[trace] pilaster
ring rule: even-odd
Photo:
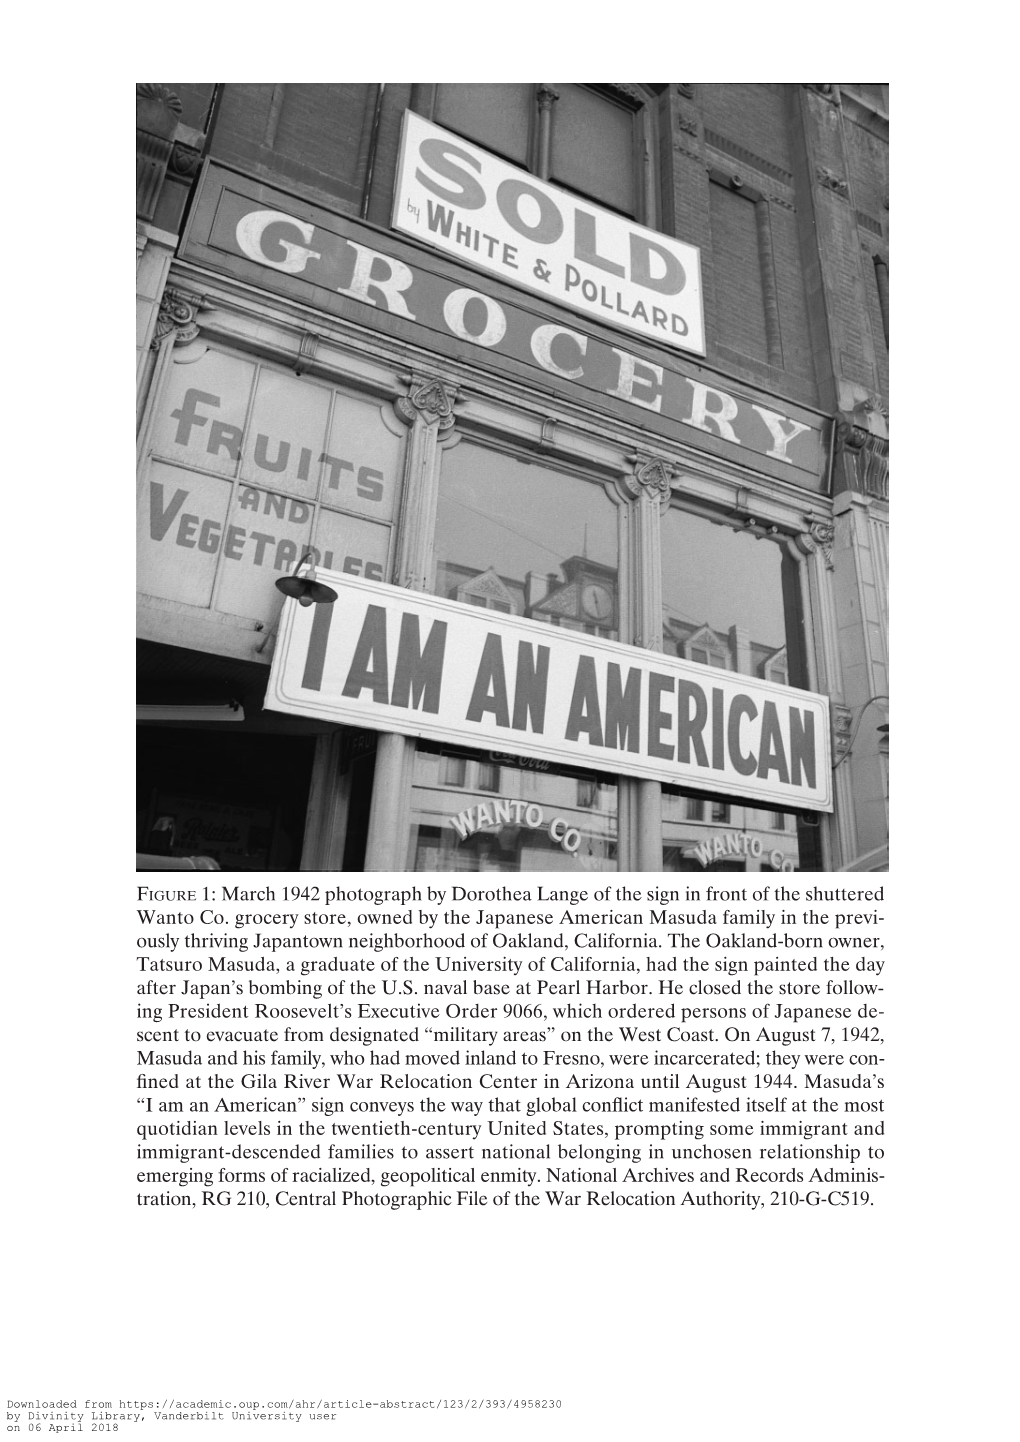
[[[622,490],[631,501],[631,511],[629,572],[637,580],[633,600],[633,637],[622,637],[647,650],[661,651],[662,614],[661,517],[670,504],[672,483],[676,473],[670,462],[649,454],[638,453],[629,457],[632,469],[622,477]],[[639,779],[628,786],[621,777],[620,790],[630,790],[630,831],[635,869],[642,871],[662,871],[662,823],[660,782]]]
[[[409,391],[393,403],[397,416],[411,430],[405,454],[403,501],[394,584],[424,592],[430,580],[438,496],[440,448],[456,442],[454,407],[458,389],[441,378],[418,373],[403,377]],[[410,819],[410,798],[416,742],[410,737],[389,733],[379,737],[365,860],[365,871],[392,871],[404,869],[406,841]]]
[[[836,621],[843,676],[843,701],[853,716],[846,756],[838,765],[847,775],[851,786],[858,854],[876,850],[888,841],[888,814],[884,736],[876,729],[888,719],[889,680],[886,618],[884,612],[885,580],[883,575],[885,556],[877,550],[872,508],[877,504],[866,496],[848,491],[837,498],[834,509],[835,537],[833,554]]]

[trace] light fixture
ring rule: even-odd
[[[293,574],[280,579],[275,583],[277,588],[284,596],[296,599],[300,605],[306,607],[312,604],[331,604],[337,600],[337,592],[330,587],[314,579],[314,563],[306,576],[299,576],[302,567],[316,553],[310,548],[298,563]]]

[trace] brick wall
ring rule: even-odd
[[[695,87],[695,97],[701,109],[707,130],[718,133],[786,171],[792,170],[785,84],[700,84]]]
[[[180,118],[182,123],[199,131],[204,131],[213,95],[214,86],[212,82],[203,84],[188,84],[168,83],[170,90],[176,94],[182,103],[182,112]]]
[[[285,187],[295,188],[348,213],[358,213],[363,195],[376,86],[363,84],[296,84],[280,85],[228,84],[225,88],[215,126],[210,152],[216,159],[236,165]]]
[[[754,202],[719,184],[711,183],[709,189],[715,306],[715,340],[747,356],[768,362],[768,354],[761,269]]]
[[[860,105],[843,115],[809,88],[790,83],[669,85],[658,102],[659,180],[662,228],[702,248],[710,359],[723,369],[812,404],[832,395],[831,364],[838,374],[870,387],[886,386],[887,365],[872,255],[883,252],[888,230],[886,144],[880,127]],[[388,226],[402,114],[413,98],[410,84],[387,84],[383,91],[374,156],[370,154],[379,86],[363,84],[284,85],[228,84],[224,88],[211,144],[213,157],[350,214],[360,214],[371,167],[368,219]],[[854,226],[837,222],[836,211],[849,203],[831,192],[816,195],[818,163],[847,178],[852,189],[847,220],[864,215]],[[190,123],[203,124],[211,101],[212,85],[177,86]],[[709,182],[708,171],[734,177],[764,197],[767,218],[737,189]],[[775,287],[775,323],[766,326],[770,270]],[[806,119],[813,135],[806,150],[800,131]],[[823,249],[826,284],[820,285],[818,246]]]

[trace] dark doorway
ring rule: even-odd
[[[182,726],[140,726],[137,735],[137,851],[176,856],[209,856],[224,870],[262,871],[297,870],[300,864],[315,741],[313,737],[247,733],[228,725],[217,730]]]

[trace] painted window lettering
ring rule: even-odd
[[[250,529],[234,524],[226,525],[184,510],[191,493],[179,487],[168,500],[162,482],[150,481],[150,538],[160,543],[172,532],[171,540],[179,546],[212,554],[222,552],[225,560],[246,562],[284,572],[293,568],[304,550],[310,550],[312,565],[332,569],[336,563],[343,572],[373,580],[385,580],[383,564],[348,554],[338,561],[333,550],[317,548],[261,530]],[[259,509],[261,496],[263,512],[275,515],[297,526],[304,526],[311,519],[312,507],[302,502],[249,488],[241,490],[239,504],[241,509]]]
[[[196,389],[188,389],[179,408],[170,413],[178,423],[174,439],[178,445],[188,447],[193,428],[209,426],[206,450],[210,455],[225,454],[235,461],[241,457],[242,428],[212,419],[198,408],[214,410],[221,406],[221,397]],[[380,503],[384,496],[384,476],[381,470],[321,451],[314,461],[325,468],[325,480],[327,489],[337,489],[345,472],[355,475],[358,497]],[[269,437],[259,433],[255,438],[253,456],[255,466],[270,472],[282,472],[290,461],[291,443],[285,440],[274,441],[272,447]],[[308,480],[313,465],[313,450],[308,447],[300,447],[297,475],[299,480]]]

